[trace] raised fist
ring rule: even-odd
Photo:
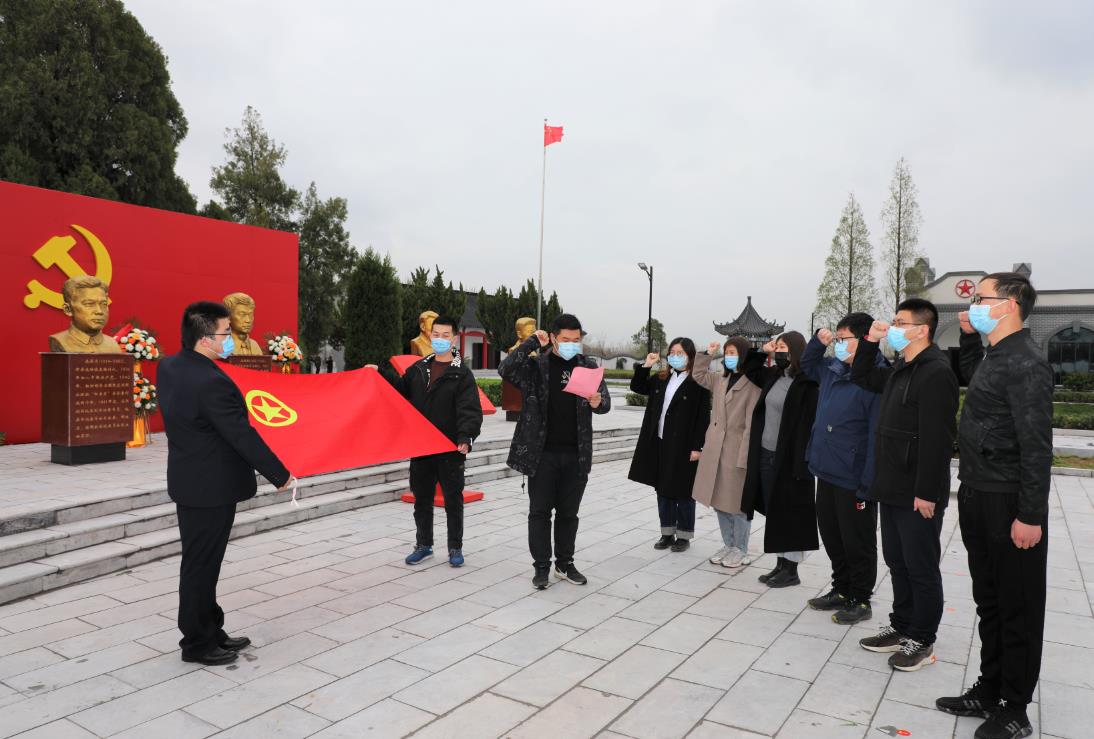
[[[721,348],[721,344],[717,341],[713,341],[709,343],[707,349],[707,353],[711,356],[715,356],[719,352]]]
[[[969,320],[969,311],[963,311],[958,314],[958,316],[960,327],[963,332],[967,334],[973,334],[977,330],[973,328]]]
[[[539,342],[541,347],[547,347],[550,343],[550,338],[547,332],[543,330],[538,330],[533,334]]]
[[[776,350],[776,340],[772,340],[763,345],[762,350],[765,354],[770,355],[775,354]]]
[[[876,343],[887,336],[889,327],[889,323],[881,320],[875,320],[871,326],[867,339]]]
[[[834,334],[828,328],[821,328],[816,335],[818,340],[826,346],[831,345],[835,338]]]
[[[659,361],[659,354],[655,352],[648,354],[643,365],[645,368],[650,368]]]

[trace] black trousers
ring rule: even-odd
[[[447,540],[449,549],[462,549],[464,504],[463,499],[465,459],[458,451],[411,459],[410,467],[410,487],[415,497],[414,514],[417,529],[416,542],[418,546],[433,546],[434,497],[436,486],[440,485],[444,499],[447,524]]]
[[[1042,525],[1042,539],[1036,546],[1025,550],[1017,548],[1011,539],[1010,528],[1018,513],[1018,493],[980,492],[962,484],[959,493],[959,524],[967,553],[982,646],[980,676],[987,687],[995,690],[1001,698],[1016,706],[1025,706],[1031,702],[1040,671],[1046,602],[1047,556],[1047,522]]]
[[[942,579],[940,569],[941,547],[940,536],[945,510],[943,506],[936,506],[933,518],[927,519],[910,507],[880,503],[880,512],[883,555],[891,576],[894,598],[893,611],[890,615],[890,623],[900,634],[925,644],[931,644],[935,642],[944,607]]]
[[[224,613],[216,600],[216,590],[220,571],[237,508],[234,503],[226,506],[208,507],[193,507],[176,505],[182,550],[180,572],[178,626],[183,636],[179,643],[184,655],[190,657],[201,656],[228,638],[223,629]]]
[[[681,539],[690,539],[694,538],[695,518],[695,500],[691,498],[685,499],[676,499],[661,495],[657,496],[660,527],[662,535],[676,536]]]
[[[559,566],[567,566],[573,562],[579,520],[578,513],[587,480],[580,472],[576,448],[572,451],[543,450],[535,476],[528,477],[529,504],[528,525],[529,547],[536,568],[547,568],[552,559],[551,532],[551,515],[554,510],[554,559]]]
[[[876,502],[860,500],[855,491],[842,488],[818,478],[816,492],[816,513],[820,535],[826,552],[832,562],[834,590],[846,597],[861,602],[869,603],[877,577],[877,531],[878,511]]]

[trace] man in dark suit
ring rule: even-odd
[[[256,495],[255,469],[281,490],[289,489],[297,482],[248,422],[248,411],[238,387],[217,367],[216,359],[229,356],[234,348],[227,307],[220,303],[201,301],[186,307],[181,321],[182,352],[162,360],[158,373],[158,394],[168,441],[168,494],[176,504],[182,551],[180,574],[178,624],[183,637],[180,641],[183,661],[212,665],[227,664],[237,659],[237,652],[251,643],[246,637],[231,638],[223,629],[224,613],[216,601],[217,582],[238,503]]]

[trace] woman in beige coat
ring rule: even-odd
[[[750,520],[741,510],[742,493],[745,481],[753,410],[761,394],[762,377],[766,355],[752,348],[747,339],[736,336],[728,338],[723,347],[724,355],[720,366],[711,368],[711,362],[720,346],[713,341],[706,352],[695,355],[693,374],[694,381],[711,392],[711,413],[692,491],[693,499],[716,510],[724,545],[709,561],[734,569],[749,564],[748,551]]]

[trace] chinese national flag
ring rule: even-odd
[[[332,374],[305,375],[255,371],[220,363],[219,367],[236,383],[245,399],[251,424],[291,472],[299,477],[401,460],[409,457],[454,451],[456,447],[374,370],[364,369]]]
[[[561,142],[563,135],[563,126],[549,126],[545,124],[544,127],[544,145],[545,147],[553,143]]]

